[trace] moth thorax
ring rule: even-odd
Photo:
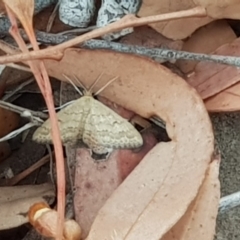
[[[93,96],[93,93],[90,91],[84,91],[84,96]]]

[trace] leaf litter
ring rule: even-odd
[[[169,137],[169,142],[159,142],[158,135],[155,130],[160,128],[140,129],[144,140],[143,149],[134,151],[124,150],[118,150],[111,154],[108,160],[102,162],[93,160],[91,154],[81,144],[75,148],[67,148],[67,157],[75,162],[70,164],[70,168],[74,166],[75,170],[70,169],[73,185],[76,189],[74,200],[75,217],[83,230],[83,237],[89,239],[146,239],[170,239],[173,235],[180,239],[202,238],[203,234],[191,220],[190,216],[195,213],[200,225],[206,214],[211,212],[212,216],[207,225],[203,227],[206,232],[205,239],[213,239],[219,196],[218,170],[219,160],[212,160],[213,146],[214,139],[210,121],[204,105],[198,93],[202,96],[203,92],[196,81],[192,81],[192,85],[196,87],[197,93],[181,78],[162,65],[141,57],[109,51],[89,50],[68,48],[64,52],[63,58],[59,61],[51,60],[45,60],[46,65],[49,75],[65,82],[63,74],[77,77],[88,87],[104,69],[104,79],[93,89],[96,91],[106,84],[109,78],[119,76],[119,80],[106,88],[98,99],[123,115],[133,121],[135,114],[147,119],[154,117],[161,118],[166,124],[166,131]],[[214,20],[206,18],[203,22],[194,26],[188,23],[194,20],[180,19],[186,27],[179,35],[176,29],[181,29],[178,24],[171,28],[178,20],[174,22],[168,22],[160,33],[172,39],[181,39],[187,37],[203,24]],[[231,85],[212,83],[212,88],[207,88],[209,79],[205,79],[206,83],[205,89],[207,93],[206,106],[208,106],[208,97],[217,97],[227,93],[227,88],[236,90],[236,80],[233,75]],[[153,5],[149,5],[150,12],[144,12],[144,3],[139,14],[154,15]],[[226,105],[218,105],[218,111],[225,111],[233,108],[230,103]],[[204,211],[205,202],[209,199],[213,199],[212,204],[208,211]],[[209,10],[209,17],[216,16],[217,5]],[[220,68],[215,64],[208,64],[204,66],[211,66],[210,70],[214,72]],[[219,52],[223,55],[234,54],[226,47],[225,52]],[[214,51],[227,42],[222,41],[214,50],[214,44],[210,50]],[[222,16],[229,16],[227,11],[234,11],[233,7],[224,12],[221,12]],[[199,80],[203,78],[206,70],[199,71]],[[194,66],[194,71],[198,71],[198,67],[205,64],[200,63]],[[181,10],[186,2],[173,10]],[[169,46],[175,46],[173,41],[169,40]],[[182,225],[190,227],[191,231],[187,231]],[[140,36],[146,34],[144,30],[140,30]],[[197,41],[200,37],[194,37],[191,42]],[[207,2],[202,2],[203,6],[209,7]],[[228,75],[237,73],[229,70]],[[230,68],[223,65],[222,69]],[[233,48],[238,48],[236,43]],[[215,100],[215,106],[219,103]],[[232,46],[230,42],[227,46]]]
[[[47,62],[48,70],[49,74],[64,81],[63,74],[68,75],[71,71],[78,78],[88,87],[91,81],[90,79],[95,79],[98,73],[101,73],[102,69],[109,69],[103,81],[96,86],[97,89],[104,85],[109,77],[115,76],[119,76],[119,80],[115,82],[103,91],[104,96],[118,104],[144,117],[148,118],[155,115],[166,121],[166,129],[172,141],[166,144],[161,143],[155,146],[145,157],[141,162],[125,180],[115,191],[107,201],[98,214],[92,226],[89,237],[93,239],[98,236],[111,236],[114,228],[122,237],[126,236],[128,230],[140,216],[141,210],[149,206],[146,211],[150,214],[140,223],[136,225],[136,229],[143,226],[141,233],[150,231],[144,228],[145,222],[152,218],[152,210],[155,209],[150,203],[152,198],[157,198],[152,202],[161,202],[164,207],[169,206],[169,212],[165,212],[166,218],[162,216],[162,220],[158,219],[155,224],[160,223],[164,219],[168,219],[168,223],[164,227],[152,232],[154,236],[159,238],[182,216],[179,209],[179,215],[170,213],[172,209],[171,204],[175,205],[177,202],[169,202],[171,194],[178,195],[181,191],[182,187],[187,189],[186,184],[190,184],[192,191],[185,194],[178,208],[185,212],[187,206],[193,200],[202,181],[207,167],[209,163],[213,149],[213,137],[211,127],[207,113],[199,97],[192,92],[184,82],[178,80],[178,77],[160,65],[140,57],[118,54],[107,51],[97,51],[69,49],[65,51],[65,56],[60,62],[49,60]],[[133,194],[132,189],[141,189],[141,185],[153,188],[149,193],[145,187],[146,194],[144,198],[137,195],[137,191]],[[169,188],[166,188],[168,198],[163,197],[167,194],[163,191],[165,184],[170,185],[172,190],[175,185],[177,193],[169,192]],[[130,100],[143,96],[149,100],[138,103]],[[175,92],[175,96],[167,101],[168,97],[167,89],[171,92]],[[197,147],[204,149],[206,156],[202,156],[203,150],[196,150],[196,145],[194,141],[198,142]],[[125,220],[130,216],[125,207],[129,208],[131,206],[131,220]],[[144,75],[151,76],[151,85],[145,79]],[[113,207],[111,214],[107,214],[107,209]],[[187,131],[191,136],[191,145],[187,136]],[[200,127],[201,131],[195,128],[197,124],[205,127]],[[176,179],[175,170],[177,173],[178,183],[176,187]],[[162,207],[158,206],[159,214],[155,214],[160,216],[161,208]],[[134,229],[133,231],[134,237],[138,236]],[[186,146],[188,146],[190,153],[187,154]],[[78,62],[69,60],[78,58]],[[198,114],[206,117],[201,117],[199,122]],[[195,155],[201,151],[201,157]],[[186,175],[186,169],[192,169]],[[176,105],[176,99],[178,99],[179,106]],[[184,115],[183,109],[189,113]],[[181,173],[180,165],[184,166]],[[64,69],[62,74],[58,69]],[[126,203],[119,205],[118,201]],[[112,206],[119,206],[117,210]],[[106,221],[101,217],[105,215]],[[184,103],[179,103],[181,98]],[[131,64],[131,68],[125,67]],[[181,143],[185,146],[183,150]],[[193,178],[189,181],[191,174]],[[89,62],[96,63],[90,65]],[[124,73],[120,69],[125,69]],[[185,95],[185,91],[190,92]],[[191,110],[187,110],[188,105]],[[179,165],[180,158],[182,163]],[[188,120],[189,124],[185,125]],[[125,219],[124,224],[121,222]],[[195,104],[199,104],[197,108]],[[195,173],[199,171],[199,175]],[[101,221],[98,221],[98,216]]]

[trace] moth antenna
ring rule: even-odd
[[[110,80],[108,80],[110,81],[106,84],[95,93],[94,96],[98,95],[100,92],[101,92],[108,86],[113,82],[119,78],[119,76],[117,76],[115,77]]]
[[[63,74],[63,75],[72,85],[77,92],[82,96],[83,96],[83,94],[77,87],[73,82],[67,75]],[[85,87],[83,86],[81,82],[78,81],[78,78],[77,80],[75,76],[74,75],[75,78],[81,86],[84,90],[85,91],[87,91]]]
[[[94,87],[98,82],[101,78],[104,73],[103,71],[93,83],[90,87],[89,90],[89,92],[92,92],[92,90]]]
[[[75,80],[76,80],[83,89],[85,93],[89,93],[91,91],[89,90],[88,90],[80,80],[81,79],[79,79],[74,75]]]

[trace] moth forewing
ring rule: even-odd
[[[127,148],[129,149],[141,147],[143,143],[142,135],[135,129],[133,125],[109,108],[89,95],[90,91],[84,87],[86,95],[83,96],[57,113],[58,121],[63,144],[75,143],[79,140],[82,139],[85,144],[97,154],[102,154],[108,152],[113,149],[122,148]],[[32,139],[40,143],[52,143],[50,121],[48,120],[36,130]],[[97,92],[97,94],[102,91],[110,84],[108,83]],[[110,83],[116,80],[118,78],[113,78]],[[91,90],[95,84],[96,82],[91,85]]]
[[[119,149],[126,148],[128,149],[141,147],[143,143],[142,137],[139,132],[135,129],[133,125],[112,110],[96,100],[92,98],[90,111],[87,117],[83,131],[83,135],[82,138],[83,142],[87,144],[91,149],[96,148],[101,146],[107,149]]]
[[[82,98],[78,99],[71,104],[67,106],[63,109],[57,113],[58,122],[61,135],[61,139],[64,145],[65,144],[71,144],[76,143],[78,139],[81,139],[83,131],[84,122],[89,110],[88,106],[88,99],[81,97]],[[34,132],[33,136],[33,140],[40,143],[52,143],[51,130],[50,120],[48,119]]]

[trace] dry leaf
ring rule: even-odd
[[[240,4],[239,0],[219,0],[215,1],[209,0],[194,0],[195,4],[198,5],[205,7],[209,16],[213,18],[220,19],[224,18],[235,19],[240,19]]]
[[[28,222],[27,214],[30,206],[37,202],[46,202],[45,198],[49,200],[49,204],[53,202],[55,195],[54,187],[50,184],[42,184],[40,185],[28,185],[24,186],[4,187],[0,188],[1,193],[0,198],[0,210],[1,214],[0,221],[0,230],[13,228],[21,225]]]
[[[240,83],[237,83],[231,87],[226,89],[218,94],[212,97],[205,100],[205,105],[209,112],[222,112],[235,111],[239,111],[240,109]]]
[[[196,198],[189,207],[187,211],[184,215],[179,221],[161,240],[176,240],[174,239],[183,240],[213,240],[215,233],[216,220],[217,216],[219,203],[220,199],[220,185],[218,177],[219,173],[219,167],[220,159],[216,158],[209,166],[207,174],[201,187]]]
[[[209,17],[192,17],[190,18],[181,19],[177,20],[174,20],[150,24],[151,27],[166,37],[174,40],[183,39],[191,35],[194,31],[200,27],[205,25],[214,20]],[[160,14],[173,12],[177,11],[190,9],[199,5],[190,0],[174,1],[176,0],[164,0],[160,1],[150,0],[143,0],[142,5],[138,13],[139,17],[150,16]]]
[[[150,132],[146,131],[142,134],[144,141],[144,146],[140,149],[142,150],[134,152],[130,150],[122,150],[118,151],[117,159],[118,163],[118,170],[120,174],[121,180],[124,180],[132,171],[139,163],[143,158],[157,143],[157,141],[154,135],[149,131]]]
[[[20,21],[23,25],[26,32],[27,30],[28,34],[31,28],[32,30],[32,22],[34,10],[34,1],[32,0],[3,0],[3,1],[16,15]]]
[[[203,62],[199,62],[196,66],[194,70],[194,74],[192,74],[187,80],[188,83],[196,89],[202,98],[202,99],[206,99],[218,93],[240,81],[240,75],[239,77],[240,70],[236,67],[213,63]],[[240,37],[234,41],[228,44],[226,44],[217,49],[213,54],[220,55],[239,56],[240,52]]]
[[[141,150],[135,153],[130,150],[124,150],[114,151],[106,161],[95,162],[90,156],[88,150],[81,148],[77,149],[76,162],[75,185],[74,206],[76,219],[82,229],[83,238],[86,237],[95,218],[98,212],[112,193],[135,167],[152,147],[156,144],[156,140],[152,134],[148,133],[143,135],[145,144]]]
[[[135,28],[134,27],[134,32],[125,36],[121,38],[119,42],[127,44],[144,46],[145,47],[157,48],[158,47],[165,47],[170,49],[181,50],[182,48],[183,42],[179,40],[177,41],[173,41],[169,39],[168,39],[156,31],[151,28],[147,26],[143,26]]]
[[[208,54],[224,44],[229,43],[235,40],[236,39],[236,35],[233,31],[231,27],[229,25],[225,20],[218,20],[220,21],[215,21],[211,23],[206,26],[202,27],[195,32],[194,31],[193,35],[184,42],[182,50],[185,51],[197,53],[202,53]],[[196,61],[183,60],[179,60],[177,61],[177,65],[181,70],[182,72],[187,73],[193,71],[194,68],[198,62]]]
[[[226,18],[235,19],[240,19],[240,4],[239,0],[220,0],[216,1],[208,0],[197,0],[193,1],[189,0],[178,1],[170,0],[159,1],[149,0],[143,0],[143,2],[138,15],[142,17],[147,16],[164,13],[168,13],[176,11],[184,10],[199,6],[206,8],[208,17],[197,18],[193,18],[174,20],[166,22],[162,22],[154,24],[149,25],[165,36],[172,39],[183,39],[191,35],[194,31],[200,27],[205,25],[210,22],[214,19],[222,19]]]
[[[0,162],[9,156],[11,152],[10,146],[8,142],[7,141],[5,142],[0,142]]]
[[[6,15],[5,5],[4,5],[3,1],[0,1],[0,14],[1,16]]]
[[[101,96],[99,96],[98,99],[100,101],[113,110],[117,113],[124,118],[129,120],[133,118],[135,114],[131,111],[127,110],[116,104]]]
[[[8,89],[14,86],[15,89],[17,84],[17,86],[19,85],[23,82],[32,77],[32,74],[29,72],[20,71],[17,69],[12,68],[8,67],[6,67],[3,71],[0,78],[1,79],[0,81],[5,81],[6,83],[6,89]],[[11,90],[13,90],[12,88]]]
[[[19,115],[11,111],[4,109],[0,107],[0,138],[6,135],[16,128],[18,127],[19,123]]]
[[[99,83],[95,86],[94,91],[105,85],[107,81],[115,76],[119,76],[119,80],[115,81],[102,92],[103,96],[120,105],[144,117],[148,118],[154,115],[159,117],[166,121],[166,129],[172,141],[168,143],[159,143],[151,150],[111,196],[99,212],[92,226],[88,239],[111,239],[115,236],[119,239],[149,239],[156,240],[163,236],[181,217],[195,197],[202,182],[213,152],[213,133],[208,114],[200,98],[193,89],[188,86],[185,81],[162,66],[151,60],[138,56],[107,51],[75,49],[66,49],[62,61],[49,60],[45,61],[49,74],[59,79],[64,80],[63,74],[80,78],[87,88],[104,70],[105,74]]]
[[[230,43],[236,39],[236,35],[228,24],[224,20],[216,21],[210,24],[205,27],[203,27],[198,30],[184,43],[183,48],[184,51],[211,54],[209,53],[213,51],[222,45],[228,43]],[[231,87],[221,92],[216,95],[205,100],[205,105],[208,111],[216,112],[227,111],[235,111],[240,109],[240,105],[238,100],[239,98],[240,85],[237,83]],[[193,70],[197,63],[196,61],[178,60],[177,64],[184,73],[190,72]],[[205,63],[206,66],[210,63]],[[201,80],[200,76],[198,80]]]

